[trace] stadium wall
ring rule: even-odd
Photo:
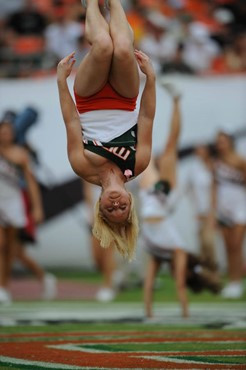
[[[20,111],[27,106],[31,106],[37,109],[39,113],[39,123],[31,128],[27,139],[39,154],[40,164],[37,173],[38,177],[46,186],[50,187],[75,178],[67,159],[65,130],[60,111],[55,76],[39,79],[0,80],[0,114],[8,109]],[[167,80],[176,83],[183,94],[182,107],[183,125],[180,146],[182,147],[212,140],[219,129],[223,128],[233,133],[239,129],[246,128],[246,76],[200,77],[185,77],[176,75]],[[29,251],[46,266],[58,266],[91,267],[92,263],[91,254],[89,248],[89,236],[85,222],[85,211],[82,202],[68,211],[54,218],[39,228],[37,245]],[[156,155],[164,145],[167,136],[169,119],[171,114],[171,100],[157,81],[157,108],[154,131],[154,141],[153,150]],[[192,250],[196,250],[197,245],[196,234],[196,227],[190,202],[184,197],[174,217],[180,230]],[[191,158],[181,162],[179,171],[181,180],[186,176]],[[239,151],[246,156],[246,140],[242,137],[237,142]],[[224,254],[222,245],[219,239],[218,244],[218,252],[221,266],[224,266]],[[72,92],[72,78],[68,81]]]

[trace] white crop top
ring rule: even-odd
[[[121,135],[133,127],[137,123],[138,117],[138,110],[131,111],[117,110],[111,109],[113,110],[95,110],[80,114],[79,115],[84,139],[91,140],[97,140],[103,142],[109,142],[114,139]]]

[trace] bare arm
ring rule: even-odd
[[[148,165],[151,156],[152,144],[152,133],[156,107],[156,97],[155,74],[149,58],[143,53],[139,51],[136,51],[135,54],[139,65],[141,70],[146,76],[146,81],[141,100],[138,121],[138,140],[136,158],[136,174],[141,173]]]
[[[27,188],[31,203],[33,219],[34,219],[35,223],[40,223],[43,219],[43,210],[40,191],[39,186],[32,172],[28,155],[24,150],[21,150],[19,157],[20,159],[21,165],[26,182],[27,186]]]
[[[217,188],[215,176],[215,171],[214,164],[211,168],[212,179],[210,189],[210,205],[208,217],[207,221],[209,226],[212,228],[216,227],[216,220],[217,216],[216,212],[217,206],[217,191],[216,186]]]
[[[157,169],[155,165],[153,157],[152,157],[149,162],[148,166],[147,167],[143,172],[140,177],[140,182],[139,180],[140,188],[143,189],[147,189],[154,185],[155,183],[159,181],[159,174]]]
[[[170,182],[173,188],[176,184],[176,171],[177,151],[177,147],[181,129],[181,120],[179,102],[179,98],[173,98],[173,108],[170,126],[168,139],[165,147],[159,159],[160,173],[160,177],[165,180]]]
[[[242,161],[242,165],[241,163],[243,173],[244,175],[245,183],[246,181],[246,161],[243,157]]]
[[[84,155],[84,148],[82,138],[82,134],[80,122],[78,113],[75,105],[70,93],[67,83],[67,79],[71,72],[73,65],[75,61],[74,57],[74,53],[73,53],[61,60],[57,68],[57,82],[59,94],[60,104],[63,117],[66,128],[67,138],[67,148],[69,160],[72,167],[75,172],[80,176],[82,176],[88,165],[88,162]]]

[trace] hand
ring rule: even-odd
[[[74,64],[76,61],[75,57],[74,59],[75,53],[75,51],[64,58],[60,61],[57,67],[57,78],[63,78],[67,79],[71,72]]]
[[[151,60],[146,54],[139,50],[135,50],[134,53],[138,64],[142,72],[147,76],[151,76],[155,77],[155,73],[152,65]]]

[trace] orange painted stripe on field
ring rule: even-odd
[[[136,353],[138,352],[128,353],[97,353],[79,352],[73,351],[72,356],[70,351],[60,350],[47,347],[47,343],[33,342],[29,342],[27,343],[2,343],[0,349],[0,354],[10,357],[28,360],[55,363],[60,363],[68,365],[72,365],[92,367],[100,367],[103,363],[103,367],[126,368],[136,368],[136,366],[142,368],[173,368],[173,364],[175,363],[175,368],[182,369],[191,369],[191,363],[176,363],[174,358],[172,362],[147,359],[141,356],[152,356],[157,355],[150,352]],[[205,369],[231,369],[245,369],[245,366],[240,364],[235,365],[227,364],[201,364],[199,361],[199,364],[195,364],[196,368]],[[180,352],[180,356],[189,355],[206,355],[209,351],[204,352]],[[176,352],[165,353],[165,357],[172,356],[178,357]],[[233,355],[231,352],[221,351],[217,351],[221,353]],[[62,344],[59,340],[56,344]],[[238,355],[238,350],[234,352]]]

